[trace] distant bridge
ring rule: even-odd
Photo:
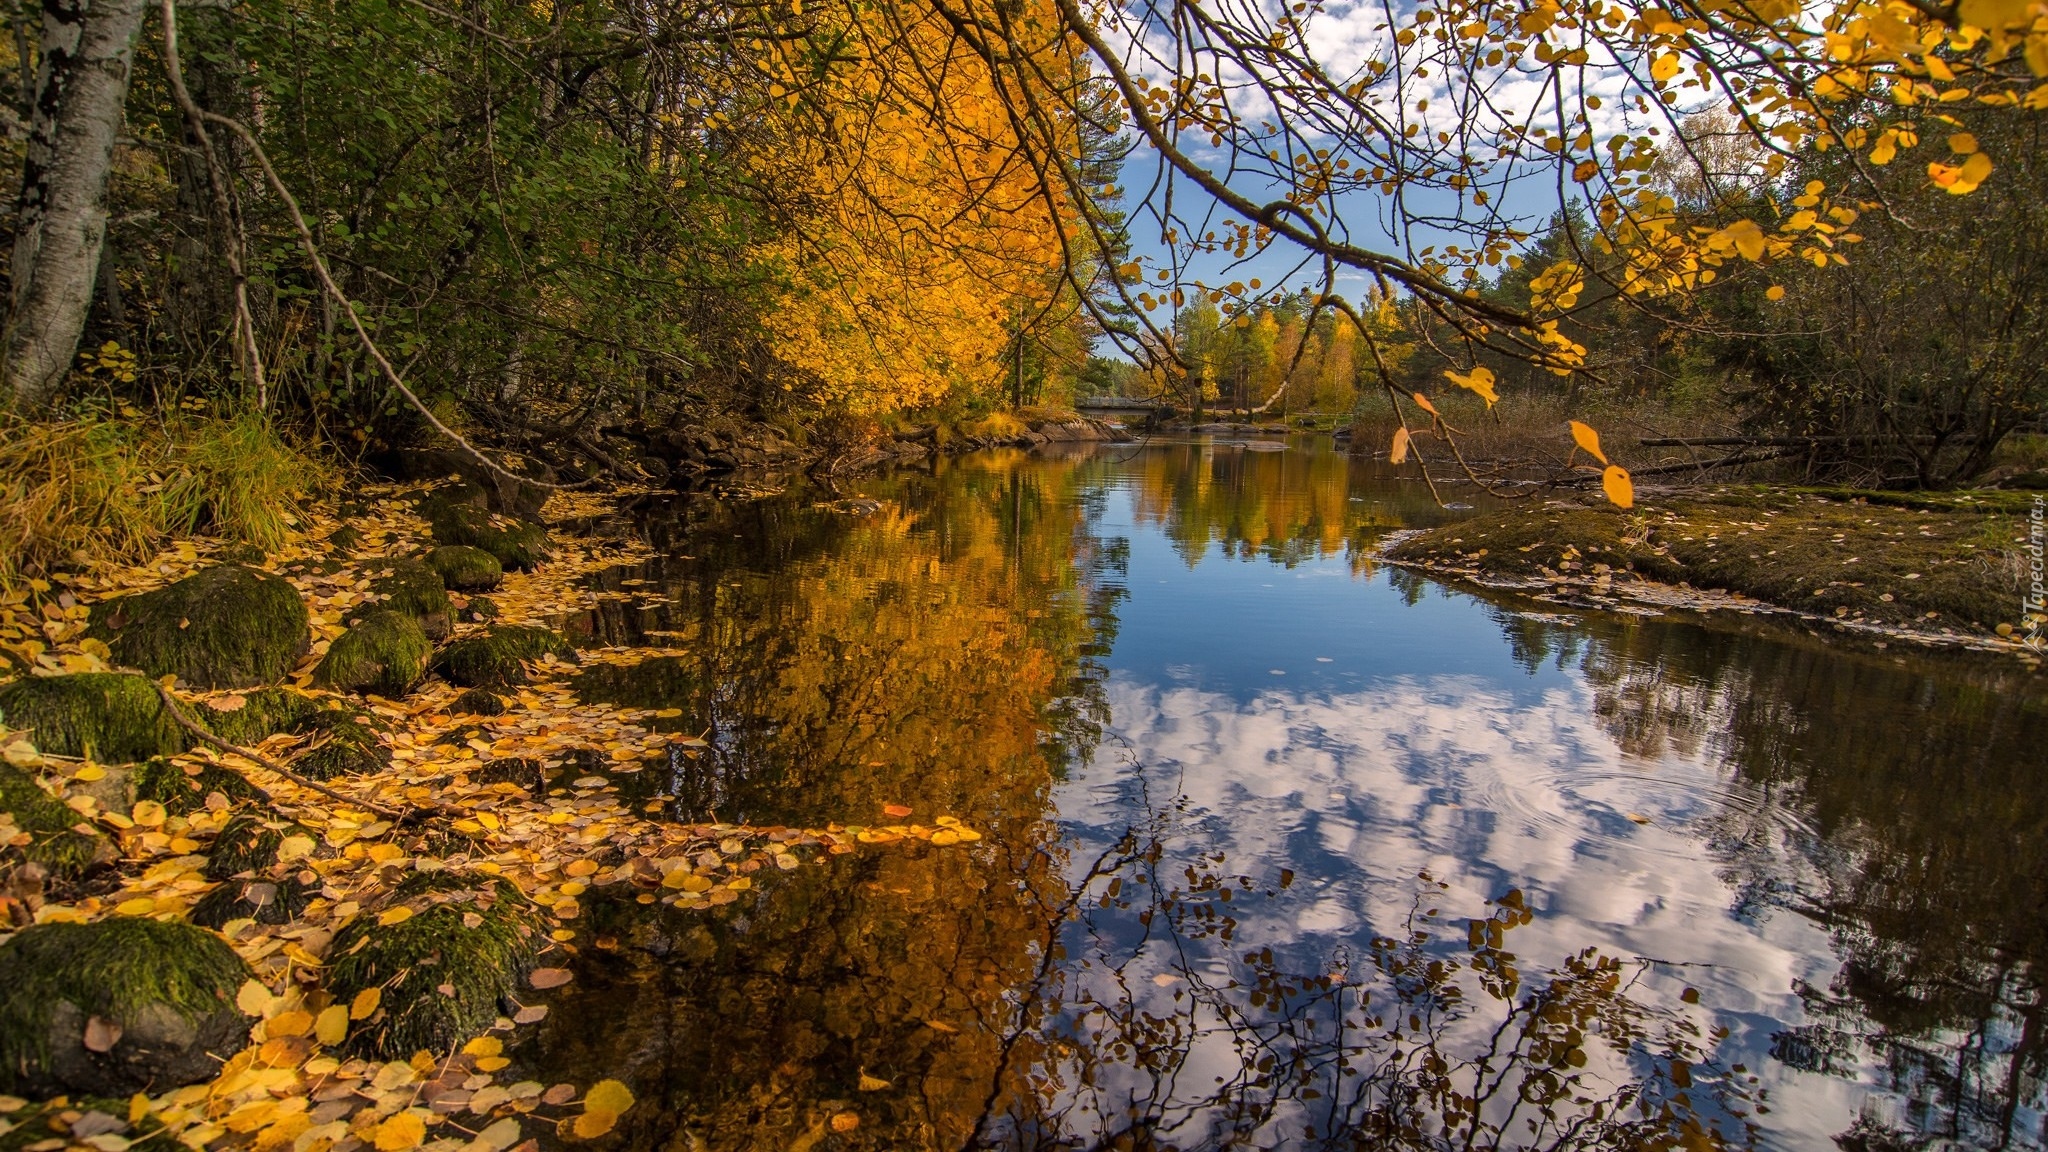
[[[1076,410],[1081,414],[1094,417],[1138,417],[1145,418],[1174,415],[1179,409],[1174,405],[1160,399],[1103,396],[1080,398],[1074,402]]]

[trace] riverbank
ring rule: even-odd
[[[968,844],[980,836],[947,816],[884,805],[817,828],[753,827],[679,811],[672,778],[708,751],[675,710],[586,701],[583,677],[667,655],[663,648],[612,649],[576,633],[576,623],[638,594],[594,589],[594,578],[651,555],[620,509],[643,492],[554,492],[528,521],[495,513],[483,489],[444,483],[364,485],[297,509],[274,550],[186,537],[146,561],[31,582],[0,600],[0,640],[18,674],[0,689],[0,1148],[119,1147],[159,1132],[195,1147],[226,1141],[266,1148],[502,1150],[601,1137],[633,1103],[620,1082],[546,1085],[530,1078],[536,1030],[587,948],[612,946],[586,928],[601,905],[664,905],[684,914],[770,896],[771,878],[876,844]]]
[[[1514,502],[1435,529],[1399,536],[1384,549],[1385,559],[1438,574],[1500,587],[1544,590],[1555,598],[1602,607],[1657,609],[1666,607],[1791,613],[1838,630],[2008,651],[2035,665],[2039,657],[2027,647],[2024,596],[2031,575],[2027,529],[2036,496],[2027,492],[1901,493],[1727,485],[1682,492],[1638,491],[1639,505],[1627,513],[1577,498]]]

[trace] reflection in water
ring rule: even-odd
[[[1555,1148],[2040,1146],[2044,1099],[2038,979],[2048,914],[2048,703],[2027,678],[1972,664],[1825,647],[1796,631],[1588,615],[1456,592],[1368,560],[1376,533],[1444,516],[1422,494],[1313,445],[1278,453],[1182,443],[1063,459],[989,454],[862,482],[863,505],[804,495],[649,507],[645,527],[664,559],[605,579],[633,598],[563,622],[586,643],[647,649],[630,667],[594,661],[577,682],[587,698],[669,709],[708,746],[653,783],[677,819],[802,824],[878,822],[884,804],[961,817],[989,832],[976,851],[878,848],[762,881],[755,902],[692,913],[592,901],[584,977],[546,1025],[539,1072],[609,1070],[653,1104],[629,1117],[628,1146],[671,1148]]]

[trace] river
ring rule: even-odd
[[[696,912],[591,900],[575,984],[518,1058],[542,1077],[626,1079],[643,1102],[622,1125],[633,1149],[2041,1147],[2045,1106],[2039,962],[2048,944],[2048,694],[2029,675],[1975,658],[1846,644],[1766,619],[1623,616],[1445,585],[1372,560],[1386,531],[1455,520],[1415,486],[1309,438],[1286,444],[1164,440],[1057,455],[987,452],[821,488],[644,500],[630,514],[660,557],[599,579],[617,598],[560,622],[585,646],[648,649],[637,666],[592,666],[577,681],[588,699],[683,710],[673,726],[709,743],[640,782],[635,797],[680,819],[810,827],[956,818],[985,836],[974,846],[882,845],[767,878],[738,903]]]

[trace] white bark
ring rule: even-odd
[[[5,329],[4,378],[7,392],[18,408],[39,408],[52,397],[70,368],[90,305],[107,224],[107,186],[115,140],[120,126],[145,0],[43,0],[42,49],[19,202],[12,270],[13,291]]]

